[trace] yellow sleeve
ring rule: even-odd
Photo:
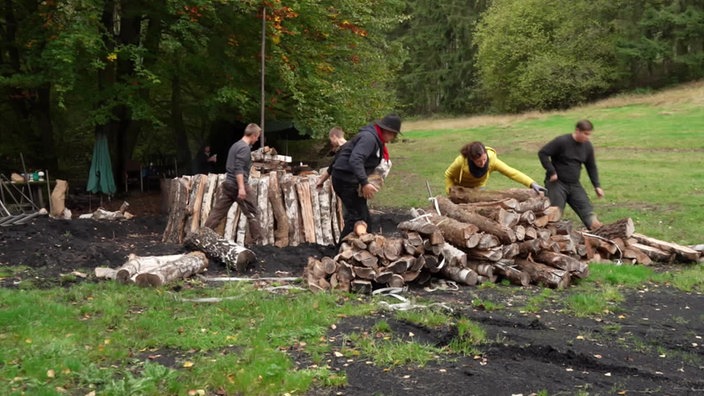
[[[494,170],[498,171],[507,177],[529,188],[534,181],[534,180],[525,174],[521,172],[516,169],[511,167],[497,157],[493,160],[494,164],[492,167]]]
[[[445,185],[446,193],[449,193],[450,189],[454,186],[459,179],[460,174],[465,160],[463,156],[459,154],[451,164],[446,170],[444,174],[445,180]]]

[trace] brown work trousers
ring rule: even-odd
[[[257,244],[262,242],[262,233],[258,218],[258,209],[254,201],[254,196],[253,191],[249,185],[245,184],[247,195],[245,199],[238,199],[238,189],[236,185],[232,183],[224,182],[214,205],[205,223],[207,228],[215,229],[226,216],[232,204],[237,201],[242,214],[247,218],[247,222],[252,243]]]

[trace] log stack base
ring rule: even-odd
[[[402,238],[392,238],[366,233],[366,229],[357,230],[345,240],[338,255],[319,261],[310,257],[306,271],[309,287],[313,290],[340,289],[365,293],[379,287],[398,287],[410,284],[423,284],[433,277],[441,277],[466,285],[505,280],[515,285],[526,286],[533,284],[553,288],[567,288],[574,279],[585,278],[589,273],[588,262],[612,260],[617,263],[648,264],[652,262],[697,262],[702,260],[702,251],[636,234],[631,218],[622,219],[590,232],[574,230],[571,223],[560,219],[559,214],[546,198],[523,190],[491,191],[464,191],[454,188],[448,197],[435,197],[440,214],[429,208],[427,214],[421,211],[413,219],[399,223]],[[325,262],[325,271],[317,269]]]

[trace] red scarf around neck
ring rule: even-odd
[[[375,125],[375,128],[378,136],[382,143],[383,157],[384,159],[388,161],[389,159],[389,153],[384,141],[382,133],[382,129],[377,125]]]

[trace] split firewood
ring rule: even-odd
[[[208,176],[203,174],[193,175],[194,187],[191,193],[191,199],[189,203],[189,211],[191,215],[190,232],[196,232],[201,226],[200,222],[203,202],[203,198],[208,182]]]
[[[514,261],[510,260],[500,260],[494,264],[494,268],[497,274],[502,277],[508,280],[513,284],[518,285],[525,287],[530,285],[530,277],[528,273],[522,271],[516,267]]]
[[[437,256],[441,254],[442,246],[442,244],[433,244],[430,239],[426,239],[425,241],[424,239],[424,249],[426,253],[435,255]],[[472,236],[472,238],[478,238],[478,236]],[[470,244],[473,242],[469,242]]]
[[[536,220],[536,216],[534,212],[529,210],[524,212],[520,214],[519,222],[520,224],[529,225],[529,226],[535,224]]]
[[[377,269],[378,267],[379,258],[373,255],[366,250],[360,250],[352,256],[353,260],[358,263],[362,266]]]
[[[632,235],[639,243],[653,247],[669,253],[674,253],[678,259],[685,261],[692,261],[696,262],[702,253],[689,247],[670,242],[667,242],[653,238],[637,233],[633,233]]]
[[[439,261],[437,256],[433,255],[424,255],[424,268],[431,273],[436,273],[440,271],[442,267],[440,261]]]
[[[544,264],[531,261],[524,259],[516,259],[515,262],[517,268],[527,273],[530,277],[531,283],[540,284],[553,288],[563,289],[570,285],[570,273],[567,271],[555,268]]]
[[[500,224],[490,219],[475,213],[468,212],[460,208],[446,197],[439,196],[435,198],[442,213],[449,217],[465,223],[469,223],[477,226],[479,230],[495,235],[503,243],[511,243],[515,242],[515,235],[511,229]]]
[[[583,262],[565,254],[564,254],[544,250],[533,256],[535,260],[555,268],[561,269],[568,272],[577,277],[582,278],[586,277],[588,274],[588,266]]]
[[[407,271],[408,272],[417,272],[424,268],[426,260],[424,255],[420,255],[420,256],[415,257],[414,261],[411,264]]]
[[[376,277],[376,272],[374,268],[357,266],[353,266],[352,268],[352,272],[355,278],[358,278],[368,280],[374,280]]]
[[[313,212],[309,182],[308,180],[299,178],[299,181],[295,184],[298,200],[300,204],[301,213],[301,217],[303,224],[303,230],[304,242],[312,243],[316,243],[315,222],[313,216]]]
[[[672,263],[676,258],[676,254],[667,252],[658,248],[649,245],[636,242],[629,242],[629,246],[633,248],[641,251],[647,255],[651,259],[656,262],[663,263]]]
[[[448,263],[448,265],[461,268],[465,268],[467,265],[467,254],[463,251],[454,247],[451,243],[446,243],[442,245],[442,250],[441,254]]]
[[[477,249],[488,249],[496,247],[501,245],[500,241],[495,235],[487,233],[482,233],[480,237],[480,241],[476,246]]]
[[[203,195],[202,200],[199,217],[200,219],[199,223],[199,227],[204,226],[216,198],[218,191],[222,189],[218,174],[207,174],[207,186]],[[222,181],[224,182],[224,177]]]
[[[442,244],[444,241],[442,234],[438,227],[429,220],[428,216],[421,217],[417,217],[411,220],[401,222],[397,225],[397,229],[404,231],[414,231],[430,239],[433,244]]]
[[[468,256],[474,259],[493,261],[497,261],[503,258],[503,252],[501,247],[493,247],[495,248],[481,249],[476,248],[468,250]]]
[[[243,246],[222,238],[212,230],[207,227],[203,227],[197,231],[188,235],[184,243],[188,246],[204,252],[208,257],[218,260],[223,263],[229,268],[236,270],[241,273],[245,272],[248,265],[256,261],[256,256],[252,251]]]
[[[197,252],[191,252],[173,261],[169,261],[162,265],[149,271],[138,273],[135,278],[135,283],[140,286],[161,286],[176,280],[187,278],[195,274],[203,272],[207,268],[208,260],[204,253],[196,251]]]
[[[368,280],[356,279],[351,282],[350,287],[350,291],[354,293],[361,294],[371,294],[372,288],[372,283]]]
[[[406,282],[404,276],[399,274],[392,274],[391,278],[386,282],[388,288],[389,287],[400,288],[404,286]]]
[[[650,265],[652,263],[652,259],[645,253],[639,249],[633,246],[629,245],[623,250],[623,259],[629,259],[634,264]]]
[[[362,220],[359,220],[354,224],[353,231],[355,235],[360,236],[366,234],[367,234],[368,226],[366,222]]]
[[[590,231],[591,233],[602,237],[608,239],[621,238],[625,240],[629,238],[633,235],[634,231],[634,226],[633,222],[631,218],[625,218],[609,224],[605,224],[595,230]]]
[[[272,208],[276,227],[274,233],[274,245],[279,248],[289,246],[289,221],[279,185],[279,180],[280,174],[277,172],[271,174],[269,179],[268,198]],[[331,243],[328,238],[326,244]]]
[[[444,239],[456,246],[464,248],[474,248],[479,242],[481,237],[477,233],[479,229],[476,225],[460,221],[450,217],[436,215],[431,217],[431,222],[437,226],[442,233]]]
[[[410,283],[416,281],[421,273],[420,269],[417,271],[407,271],[400,275],[402,276],[405,283]]]
[[[162,237],[162,242],[169,242],[182,243],[183,239],[187,215],[186,210],[191,182],[190,177],[183,177],[179,179],[172,179],[168,184],[168,196],[167,201],[170,208],[167,224]]]
[[[387,284],[392,278],[394,274],[393,272],[384,270],[377,273],[376,274],[374,278],[374,282],[378,284]]]
[[[574,241],[570,235],[554,235],[549,239],[558,245],[560,252],[567,254],[572,254],[576,253],[576,247]]]
[[[386,238],[383,248],[383,256],[386,260],[390,261],[394,261],[398,259],[401,255],[403,251],[403,240],[400,238]]]
[[[463,268],[452,266],[444,266],[440,271],[440,275],[446,278],[465,285],[473,286],[477,284],[478,274],[469,268]]]
[[[497,278],[494,273],[494,269],[493,264],[485,261],[471,260],[467,260],[467,267],[470,268],[478,274],[486,278],[491,282],[495,282]]]
[[[502,251],[502,258],[505,259],[510,259],[515,257],[519,255],[520,252],[518,243],[515,243],[511,244],[501,245]]]
[[[304,241],[301,231],[303,222],[300,215],[299,208],[299,203],[297,199],[297,194],[293,175],[286,173],[281,178],[280,186],[282,190],[287,218],[289,223],[289,244],[292,246],[296,246]]]
[[[374,234],[373,240],[367,245],[367,250],[372,254],[376,256],[383,256],[383,251],[385,243],[385,237],[381,235]]]
[[[405,272],[414,265],[416,261],[416,257],[412,256],[403,256],[397,260],[390,263],[386,266],[386,269],[394,273],[401,274]]]
[[[354,277],[353,274],[352,268],[349,264],[343,263],[338,263],[338,267],[335,273],[337,283],[333,288],[349,292],[350,290],[350,284]]]

